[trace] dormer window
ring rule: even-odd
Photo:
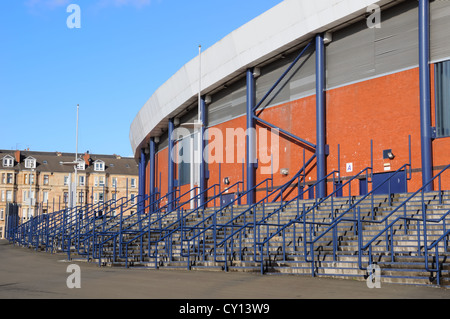
[[[84,160],[78,160],[77,163],[78,163],[77,168],[77,170],[85,170],[85,165],[86,165]]]
[[[36,167],[36,159],[33,158],[33,157],[29,157],[25,159],[25,167],[31,169],[37,168]]]
[[[94,171],[104,171],[105,169],[105,163],[102,161],[98,160],[94,162]]]
[[[3,167],[13,167],[14,165],[14,158],[11,156],[8,155],[3,158]]]

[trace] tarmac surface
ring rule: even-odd
[[[79,261],[66,261],[67,255],[38,252],[31,249],[15,246],[4,240],[0,240],[0,299],[161,299],[199,300],[226,299],[234,300],[305,299],[450,299],[450,290],[438,288],[381,283],[381,288],[368,288],[366,282],[362,281],[316,278],[307,276],[277,275],[262,275],[254,273],[143,269],[100,267],[96,264]],[[67,269],[72,263],[80,266],[79,278],[80,288],[69,288],[67,282],[73,273]]]

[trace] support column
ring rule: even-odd
[[[156,145],[155,141],[153,137],[150,138],[149,147],[149,192],[150,200],[149,204],[152,204],[155,200],[155,173],[156,151]],[[151,205],[150,208],[150,213],[153,213],[154,209],[153,205]]]
[[[145,157],[145,149],[141,147],[140,154],[139,165],[139,169],[138,173],[139,175],[138,202],[139,202],[138,207],[138,211],[142,213],[142,211],[144,207],[143,201],[145,197],[145,162],[146,164]]]
[[[201,125],[199,132],[199,143],[200,148],[199,153],[200,160],[199,167],[199,191],[202,195],[200,197],[199,202],[199,206],[203,206],[205,202],[206,196],[207,194],[204,193],[207,187],[206,172],[206,164],[204,156],[205,142],[205,134],[207,117],[206,114],[206,106],[205,99],[203,96],[200,100],[200,105],[199,110],[200,108],[201,113],[200,117]]]
[[[246,74],[247,84],[247,128],[246,143],[247,151],[246,149],[247,161],[247,191],[251,189],[255,186],[256,182],[256,134],[254,114],[253,109],[255,105],[255,82],[253,73],[253,69],[248,69]],[[254,190],[247,193],[247,204],[251,205],[255,203],[255,194]]]
[[[175,162],[173,158],[172,157],[174,146],[174,142],[172,138],[172,137],[174,130],[174,122],[172,117],[170,120],[169,118],[168,129],[168,211],[172,211],[174,196],[174,181],[175,177],[174,172],[174,166]]]
[[[325,49],[323,35],[321,34],[316,35],[316,141],[317,175],[317,179],[318,181],[326,176],[326,155],[325,151],[326,137],[326,118],[325,114],[326,110],[325,93]],[[326,197],[326,181],[323,181],[318,184],[316,191],[316,197],[321,198]]]
[[[431,98],[429,57],[430,53],[429,40],[430,27],[429,16],[429,0],[419,0],[419,61],[420,83],[420,115],[421,137],[422,178],[424,185],[431,181],[432,177],[432,143],[431,120]],[[433,186],[431,183],[425,187],[425,191],[433,191]]]

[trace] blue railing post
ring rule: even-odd
[[[254,204],[255,200],[255,193],[252,189],[253,189],[256,182],[256,140],[255,117],[253,109],[255,105],[255,81],[253,72],[253,68],[247,70],[246,76],[247,92],[247,100],[246,104],[247,108],[247,130],[246,141],[247,153],[246,151],[247,159],[247,190],[252,190],[247,195],[247,204],[250,205]]]
[[[325,51],[323,35],[319,33],[316,37],[316,135],[317,173],[317,180],[320,181],[326,174],[325,150],[326,136],[325,106]],[[318,198],[322,198],[326,197],[326,181],[321,181],[317,186],[316,191],[316,195]]]
[[[429,36],[430,32],[429,9],[429,0],[419,0],[419,61],[420,83],[420,115],[421,137],[422,176],[423,185],[426,185],[425,191],[433,191],[433,183],[428,183],[432,178],[432,144],[431,111],[431,97],[429,55],[430,55],[430,43]]]

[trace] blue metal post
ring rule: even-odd
[[[153,137],[150,138],[149,147],[149,188],[150,204],[154,202],[155,198],[155,173],[156,151],[156,145],[155,141]],[[150,213],[154,212],[153,211],[153,206],[150,206]]]
[[[422,175],[423,185],[427,184],[432,178],[432,143],[431,120],[431,104],[429,55],[430,54],[429,41],[430,24],[429,19],[429,0],[419,0],[419,61],[420,83],[420,109],[421,141]],[[433,186],[431,183],[425,187],[425,191],[433,191]]]
[[[138,199],[139,204],[138,211],[141,212],[144,206],[141,202],[144,198],[145,194],[145,166],[146,162],[145,157],[145,153],[144,148],[141,148],[140,152],[139,169],[138,173],[139,175],[139,186],[138,190],[139,194]]]
[[[255,82],[253,73],[253,69],[248,69],[246,74],[247,94],[247,128],[246,143],[247,151],[246,149],[247,161],[247,191],[255,187],[256,180],[256,135],[254,113],[253,109],[255,105]],[[247,204],[250,205],[255,203],[255,192],[250,190],[247,194]]]
[[[316,37],[316,140],[317,176],[317,180],[323,179],[326,175],[325,145],[326,141],[325,102],[325,48],[322,34],[318,34]],[[321,198],[326,197],[326,181],[324,180],[317,185],[316,192],[316,197]]]
[[[202,125],[200,129],[200,133],[199,135],[201,150],[199,150],[200,154],[200,161],[199,182],[199,186],[200,190],[199,191],[201,195],[199,201],[199,206],[203,206],[205,202],[206,194],[203,192],[207,189],[206,172],[206,163],[204,158],[205,140],[206,120],[207,122],[206,109],[206,105],[204,97],[200,98],[201,121]]]
[[[170,120],[169,118],[168,129],[168,210],[171,211],[172,209],[172,202],[174,198],[174,177],[175,179],[174,171],[175,160],[172,157],[174,146],[174,142],[172,138],[172,137],[174,130],[174,122],[172,117]]]

